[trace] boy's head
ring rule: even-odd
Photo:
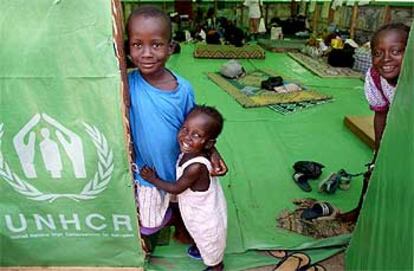
[[[137,66],[143,75],[152,75],[164,69],[165,64],[169,57],[173,53],[173,48],[171,44],[171,22],[169,17],[164,12],[153,6],[141,6],[132,12],[128,19],[127,27],[129,50],[132,62]]]
[[[183,153],[202,153],[210,149],[214,146],[216,139],[221,132],[223,127],[223,117],[215,108],[203,105],[196,105],[188,115],[182,127],[179,132],[178,137],[180,148]]]
[[[390,83],[395,85],[398,79],[400,72],[405,49],[407,42],[410,29],[409,27],[401,23],[394,23],[385,25],[378,29],[374,34],[371,40],[372,61],[374,66],[382,76]]]
[[[157,7],[149,5],[144,5],[137,8],[132,12],[128,18],[127,23],[127,30],[128,36],[129,36],[131,29],[132,31],[134,30],[130,27],[134,27],[133,20],[137,18],[138,17],[151,18],[159,20],[160,23],[168,36],[166,37],[168,41],[170,41],[172,37],[172,25],[170,17]]]

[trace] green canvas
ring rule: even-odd
[[[69,1],[39,0],[35,1],[1,1],[0,8],[1,26],[3,39],[0,54],[0,266],[20,266],[143,267],[144,255],[141,249],[131,177],[129,170],[121,110],[120,72],[114,52],[112,30],[111,1],[92,0],[88,1],[77,0]]]
[[[308,193],[302,191],[292,180],[294,162],[300,160],[312,160],[322,162],[325,166],[320,180],[324,179],[331,173],[343,168],[350,172],[359,172],[365,169],[364,164],[370,159],[372,151],[343,126],[343,116],[348,115],[364,115],[370,112],[363,94],[363,82],[358,79],[341,78],[337,79],[321,79],[285,54],[267,52],[266,61],[258,60],[238,60],[247,71],[259,70],[271,70],[285,78],[292,78],[298,80],[311,89],[316,89],[327,95],[334,97],[335,101],[303,111],[299,114],[282,115],[274,113],[266,107],[259,107],[246,110],[231,96],[206,76],[209,72],[218,70],[227,60],[196,59],[192,57],[194,45],[185,43],[180,54],[173,55],[167,63],[169,68],[190,81],[193,85],[198,103],[212,105],[219,109],[225,119],[224,129],[217,141],[217,147],[229,167],[229,171],[226,176],[219,178],[226,196],[228,207],[228,235],[224,261],[227,270],[241,270],[266,265],[275,265],[278,260],[256,250],[283,249],[304,251],[310,255],[313,263],[317,262],[344,250],[350,239],[350,235],[342,235],[331,238],[319,239],[287,231],[278,227],[276,218],[286,209],[293,209],[292,200],[310,197],[332,203],[342,211],[347,211],[353,208],[357,203],[361,186],[361,178],[355,178],[348,191],[338,191],[333,195],[318,192],[318,181],[311,182],[312,191]],[[148,269],[153,270],[202,270],[203,263],[189,258],[186,253],[188,246],[170,242],[169,246],[158,246],[149,261]]]

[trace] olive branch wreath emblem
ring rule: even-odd
[[[91,138],[97,150],[98,160],[98,167],[94,176],[83,188],[79,194],[73,194],[44,193],[29,183],[25,180],[20,178],[17,174],[13,172],[8,164],[4,159],[1,149],[2,137],[4,133],[3,123],[0,123],[0,176],[17,192],[32,200],[39,201],[47,201],[52,202],[60,198],[68,198],[76,201],[93,199],[107,188],[110,181],[114,166],[113,161],[113,154],[112,149],[109,148],[106,137],[94,126],[88,125],[87,123],[83,123],[86,131]]]

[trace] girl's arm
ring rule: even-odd
[[[211,172],[210,172],[212,176],[223,176],[227,173],[228,169],[226,164],[219,153],[215,147],[214,147],[210,150],[210,154],[209,156],[212,166]]]
[[[198,179],[201,174],[201,170],[204,165],[195,163],[185,169],[183,174],[177,181],[173,183],[165,181],[157,177],[156,172],[151,167],[145,166],[140,170],[140,174],[142,178],[153,184],[157,187],[169,193],[174,194],[179,194],[192,186]]]

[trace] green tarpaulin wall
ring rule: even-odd
[[[412,25],[409,43],[405,52],[402,72],[397,86],[395,98],[388,117],[388,122],[385,130],[377,160],[375,169],[371,178],[361,215],[353,234],[351,243],[346,257],[347,270],[413,270],[414,266],[413,241],[413,217],[414,173],[412,165],[414,164],[414,146],[413,142],[414,126],[414,80],[413,76],[414,66],[414,25]]]
[[[136,213],[122,122],[120,73],[114,50],[112,30],[111,1],[53,0],[26,1],[20,0],[6,1],[2,0],[0,6],[0,164],[0,266],[38,266],[89,266],[142,267],[144,259],[137,228]]]

